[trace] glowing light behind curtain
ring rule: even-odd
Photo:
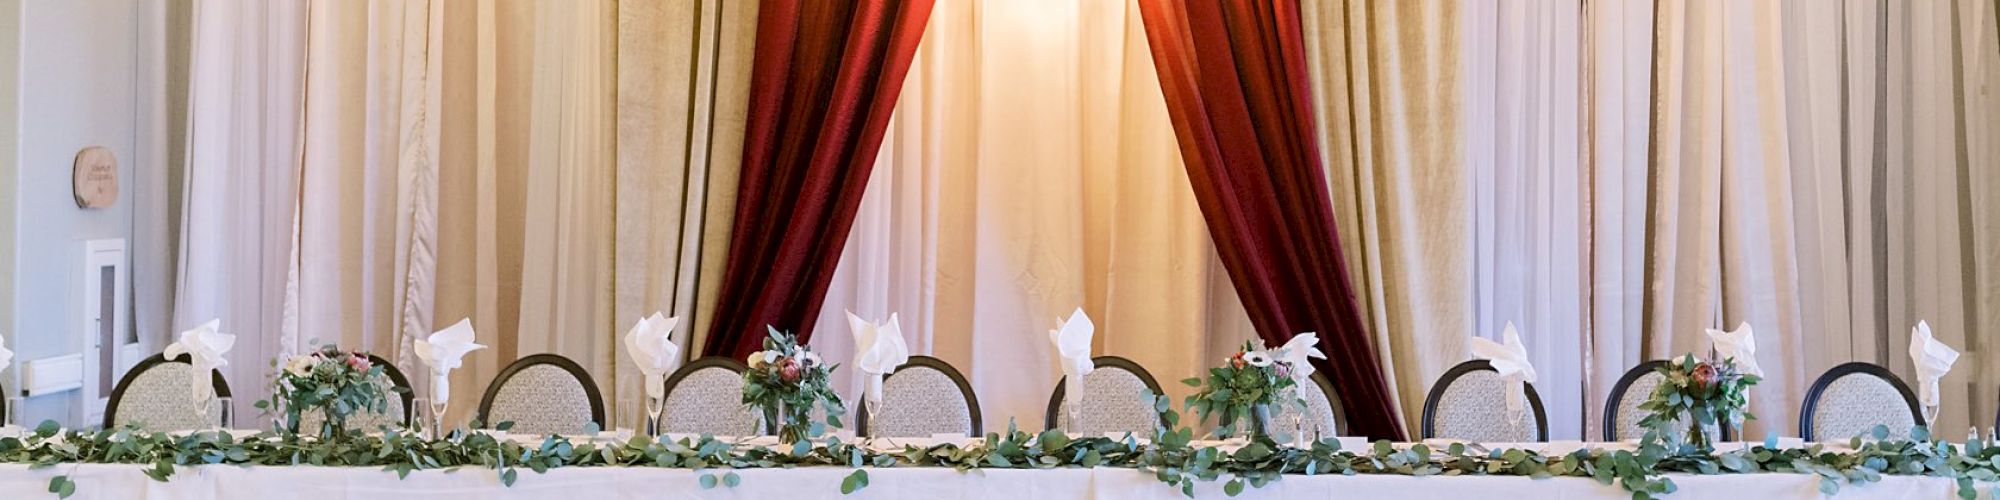
[[[1213,251],[1181,167],[1133,2],[939,0],[919,50],[825,303],[812,345],[832,359],[851,359],[853,347],[842,310],[878,319],[899,312],[911,351],[940,356],[965,372],[980,397],[989,429],[1001,428],[1011,418],[1028,429],[1038,426],[1059,372],[1051,363],[1046,333],[1057,317],[1081,305],[1099,324],[1096,353],[1132,357],[1161,379],[1177,404],[1188,389],[1171,382],[1198,373],[1223,354],[1201,348],[1254,337],[1213,259]],[[857,394],[858,381],[839,383],[842,394]]]

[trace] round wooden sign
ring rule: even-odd
[[[119,192],[117,163],[114,154],[109,149],[99,146],[93,146],[82,149],[75,157],[73,169],[73,186],[76,202],[80,208],[103,208],[111,206],[116,202]]]

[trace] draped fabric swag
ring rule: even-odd
[[[832,361],[853,359],[845,311],[878,321],[898,312],[910,351],[940,357],[965,372],[993,429],[1013,419],[1025,427],[1039,426],[1059,371],[1046,335],[1060,317],[1081,306],[1098,325],[1094,351],[1134,359],[1159,377],[1176,406],[1192,389],[1175,381],[1203,370],[1254,335],[1220,265],[1182,166],[1135,1],[1120,2],[938,0],[917,54],[820,315],[812,347]],[[837,389],[850,396],[859,394],[859,379],[843,369],[835,373]]]
[[[703,349],[706,354],[740,358],[759,348],[768,327],[795,332],[803,340],[809,339],[872,168],[888,122],[933,5],[933,0],[863,0],[836,2],[777,0],[761,4],[750,81],[750,99],[734,222],[716,316]]]
[[[1220,256],[1260,337],[1276,345],[1300,332],[1319,332],[1327,355],[1340,363],[1322,363],[1348,413],[1351,434],[1399,440],[1404,435],[1370,337],[1365,329],[1336,233],[1331,198],[1317,145],[1298,2],[1184,2],[1173,0],[1142,0],[1140,4],[1163,89],[1192,184]]]

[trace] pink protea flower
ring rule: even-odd
[[[372,364],[369,359],[364,356],[357,355],[353,356],[349,356],[346,363],[352,369],[356,371],[365,371],[371,368]]]
[[[1705,392],[1715,387],[1718,382],[1719,374],[1717,370],[1712,364],[1704,362],[1696,365],[1690,373],[1691,388],[1698,392]]]
[[[795,358],[785,358],[779,362],[778,374],[781,380],[790,383],[798,382],[802,378],[803,372],[803,367]]]

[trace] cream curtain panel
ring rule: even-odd
[[[1177,380],[1198,373],[1223,355],[1200,349],[1223,332],[1250,339],[1248,322],[1219,266],[1181,165],[1135,2],[939,0],[933,13],[828,297],[813,346],[833,360],[850,360],[854,348],[843,310],[875,320],[899,313],[911,352],[939,356],[963,370],[979,395],[988,429],[1003,428],[1011,418],[1026,428],[1039,428],[1050,393],[1059,377],[1046,334],[1062,316],[1081,306],[1099,326],[1094,353],[1129,357],[1152,370],[1178,402],[1189,390]],[[859,392],[858,381],[848,380],[839,387],[850,399]]]
[[[1939,426],[1950,430],[1991,418],[2000,355],[1991,344],[2000,316],[1975,305],[1993,302],[2000,244],[1993,199],[2000,192],[1999,101],[1983,90],[2000,84],[2000,48],[1992,2],[1623,1],[1470,3],[1318,0],[1306,3],[1307,28],[1329,172],[1346,227],[1357,228],[1356,274],[1410,423],[1435,377],[1467,356],[1466,335],[1492,335],[1508,320],[1520,325],[1538,368],[1555,438],[1596,437],[1611,382],[1640,361],[1709,351],[1703,329],[1749,322],[1759,331],[1761,362],[1771,377],[1755,391],[1749,436],[1796,433],[1796,410],[1811,380],[1833,364],[1853,360],[1881,363],[1908,377],[1907,329],[1923,318],[1968,355],[1945,382],[1948,406]]]
[[[755,2],[641,2],[624,9],[611,0],[460,2],[383,0],[366,2],[198,2],[192,60],[189,188],[176,324],[192,325],[226,313],[225,327],[240,334],[230,379],[247,395],[260,393],[271,358],[326,342],[381,353],[415,376],[424,367],[409,351],[410,340],[467,317],[490,349],[476,352],[454,376],[453,418],[466,418],[497,369],[521,356],[551,351],[575,359],[596,375],[612,405],[639,392],[618,375],[636,373],[621,356],[617,336],[639,316],[658,310],[700,322],[710,303],[699,299],[721,250],[708,235],[726,231]],[[429,395],[422,377],[414,377],[421,395]]]

